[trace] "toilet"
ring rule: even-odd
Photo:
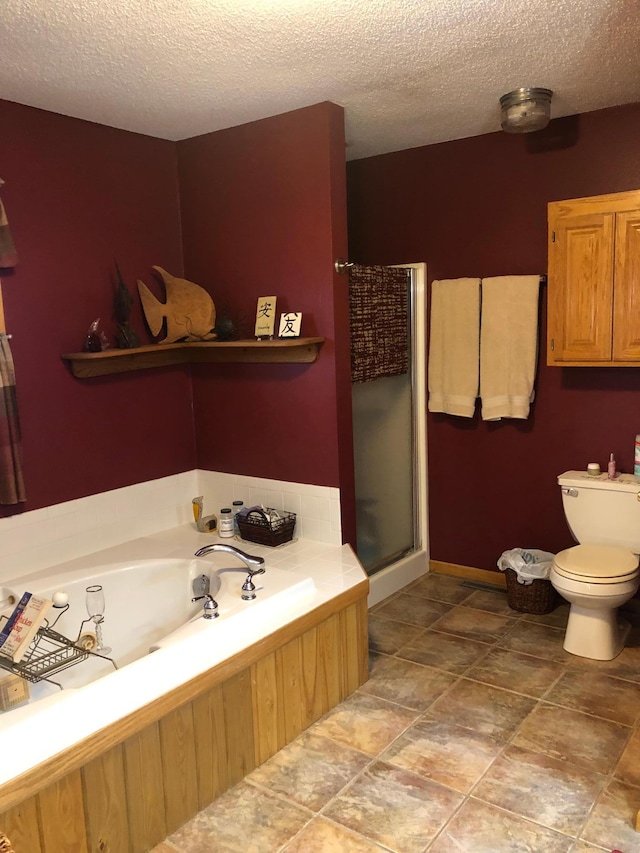
[[[597,660],[612,660],[622,651],[630,626],[617,616],[617,609],[631,599],[640,585],[640,569],[637,564],[640,551],[640,483],[633,475],[623,474],[611,481],[606,475],[591,476],[584,471],[568,471],[558,477],[566,519],[571,532],[578,545],[564,550],[556,555],[549,578],[554,588],[571,605],[563,648],[574,655]]]

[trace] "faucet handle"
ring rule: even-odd
[[[190,601],[195,602],[206,598],[204,605],[204,619],[213,619],[219,617],[218,607],[217,603],[211,594],[207,593],[192,598]]]
[[[241,596],[242,600],[249,601],[256,599],[256,587],[253,582],[252,578],[254,574],[258,574],[260,572],[251,572],[247,577],[245,581],[242,586],[242,594]]]
[[[252,569],[249,565],[247,568],[249,573],[245,581],[242,586],[242,594],[241,596],[242,600],[253,600],[257,597],[255,592],[256,587],[253,581],[253,576],[265,573],[265,568],[262,566],[256,569]]]

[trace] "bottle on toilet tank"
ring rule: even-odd
[[[640,480],[640,433],[635,438],[634,461],[634,475]]]

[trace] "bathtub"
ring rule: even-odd
[[[82,620],[86,619],[85,590],[91,584],[102,584],[106,603],[103,627],[104,642],[117,668],[109,661],[94,655],[51,677],[59,686],[44,681],[30,685],[30,703],[0,714],[0,785],[224,661],[314,605],[317,589],[313,579],[267,565],[265,574],[255,577],[257,599],[243,602],[240,589],[248,571],[235,556],[216,554],[216,559],[155,558],[126,561],[85,567],[55,574],[17,578],[0,586],[0,601],[20,597],[25,590],[51,599],[57,591],[68,594],[68,610],[50,610],[49,620],[58,632],[73,640],[80,634]],[[209,578],[210,591],[219,605],[219,618],[203,619],[203,601],[192,603],[194,578],[204,574]],[[92,623],[87,621],[81,630],[93,631]],[[0,612],[6,616],[12,611],[10,605]]]
[[[27,576],[1,578],[0,599],[25,592],[67,592],[71,606],[55,626],[74,638],[85,615],[85,586],[100,581],[106,590],[104,641],[112,647],[119,670],[102,661],[83,662],[59,675],[64,690],[42,684],[33,690],[33,702],[0,715],[0,826],[20,853],[40,853],[49,849],[75,853],[80,850],[147,852],[361,686],[368,679],[367,601],[369,581],[351,548],[300,539],[281,548],[237,544],[266,560],[266,573],[256,577],[257,600],[243,603],[239,594],[246,570],[235,556],[218,553],[195,559],[193,553],[218,538],[183,525],[89,554]],[[193,577],[207,573],[222,615],[214,620],[203,620],[199,603],[191,604]]]

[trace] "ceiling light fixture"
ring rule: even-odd
[[[508,133],[527,133],[542,129],[549,123],[551,100],[553,94],[552,90],[544,88],[518,88],[500,97],[501,115],[501,128]]]

